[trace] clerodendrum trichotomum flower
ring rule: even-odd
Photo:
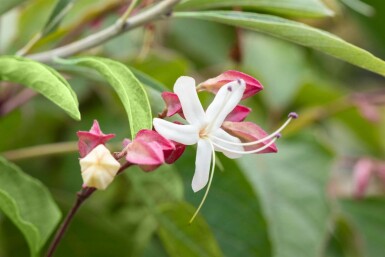
[[[197,151],[195,165],[195,173],[192,182],[192,189],[196,192],[202,189],[208,184],[207,190],[201,203],[191,221],[192,221],[200,209],[206,197],[211,184],[214,172],[215,162],[215,151],[221,152],[226,156],[230,158],[237,158],[245,154],[268,152],[277,152],[274,143],[280,136],[279,132],[289,123],[291,119],[296,117],[296,114],[290,114],[287,122],[280,128],[269,136],[255,124],[248,122],[232,122],[231,128],[226,129],[224,125],[225,120],[238,104],[243,97],[246,87],[245,79],[237,79],[221,86],[212,102],[205,111],[200,102],[196,90],[194,78],[183,76],[178,79],[174,86],[174,92],[178,97],[182,108],[183,114],[188,124],[183,125],[170,122],[156,117],[153,122],[156,131],[164,137],[170,140],[186,145],[192,145],[197,144]],[[237,126],[240,128],[237,133],[230,134],[229,132],[237,132]],[[258,139],[252,135],[261,135]],[[254,138],[255,141],[250,142],[250,138]],[[247,139],[248,143],[240,139]]]

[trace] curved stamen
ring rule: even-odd
[[[291,121],[292,120],[297,118],[299,116],[295,113],[290,113],[289,116],[288,120],[279,128],[275,131],[269,135],[256,141],[243,143],[241,142],[242,143],[228,141],[221,138],[215,136],[211,136],[211,138],[213,138],[217,140],[228,144],[242,146],[249,146],[261,143],[274,137],[278,137],[277,136]]]
[[[262,151],[266,149],[272,145],[280,136],[280,134],[276,135],[275,134],[275,138],[271,140],[268,144],[264,145],[264,146],[254,150],[246,151],[238,151],[230,149],[227,148],[213,142],[213,145],[216,146],[222,150],[224,150],[232,153],[241,154],[248,154],[257,153]]]
[[[191,224],[199,212],[205,201],[207,197],[209,190],[210,189],[214,174],[215,166],[216,165],[215,161],[216,159],[214,147],[212,142],[209,140],[211,148],[212,148],[212,157],[213,159],[211,168],[209,181],[204,195],[197,209],[193,215],[189,222],[189,224]]]

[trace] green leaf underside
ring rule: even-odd
[[[323,246],[330,215],[325,194],[325,190],[331,163],[331,158],[321,147],[311,142],[301,141],[297,139],[295,143],[287,144],[279,143],[279,152],[276,154],[249,156],[239,159],[243,167],[243,171],[260,196],[263,209],[268,224],[268,228],[271,236],[274,257],[318,257]]]
[[[206,12],[180,12],[174,14],[175,17],[203,19],[239,27],[256,31],[290,41],[294,43],[315,49],[332,56],[360,67],[379,74],[385,77],[385,62],[365,50],[351,44],[332,34],[306,25],[302,23],[270,15],[243,12],[229,11],[208,11]]]
[[[130,70],[128,67],[121,63],[109,59],[98,57],[82,57],[84,58],[79,58],[67,60],[61,60],[58,62],[65,64],[70,64],[84,66],[95,70],[102,75],[115,90],[122,102],[128,116],[132,139],[140,129],[152,129],[152,118],[150,105],[147,94],[143,86]]]
[[[53,200],[47,189],[37,180],[25,174],[17,167],[11,163],[7,162],[4,158],[0,157],[0,210],[18,227],[25,237],[31,252],[31,256],[37,256],[40,250],[51,234],[60,220],[61,214],[59,209]]]
[[[267,0],[190,0],[188,1],[184,1],[177,6],[176,10],[179,11],[184,10],[199,9],[222,8],[230,8],[235,6],[239,7],[248,8],[254,9],[260,11],[272,12],[273,13],[291,16],[308,17],[318,17],[329,16],[334,13],[324,5],[321,1],[317,0],[273,0],[275,1]]]
[[[43,64],[24,58],[13,56],[2,56],[0,59],[0,81],[6,81],[21,84],[34,90],[43,95],[65,111],[73,118],[77,120],[81,119],[80,113],[78,107],[78,101],[74,92],[66,80],[57,72],[51,68]]]

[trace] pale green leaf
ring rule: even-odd
[[[297,44],[312,48],[360,67],[385,76],[385,62],[365,50],[355,46],[332,34],[306,25],[302,23],[270,15],[231,11],[210,11],[206,12],[183,12],[174,14],[175,17],[194,18],[213,21],[256,31],[287,40]]]
[[[271,238],[274,257],[318,257],[323,246],[330,215],[325,194],[325,190],[331,164],[331,157],[319,145],[298,138],[291,143],[278,142],[279,153],[255,156],[250,155],[240,159],[245,174],[260,197],[263,210],[266,217]]]
[[[46,242],[60,220],[61,215],[59,210],[52,198],[48,190],[37,180],[22,172],[19,168],[0,157],[0,210],[18,227],[25,237],[28,243],[32,256],[37,256],[42,247]]]
[[[0,15],[6,12],[16,6],[22,3],[27,0],[2,0],[0,6]]]
[[[123,104],[129,120],[132,139],[140,129],[152,129],[152,121],[151,110],[147,94],[143,86],[130,70],[128,67],[121,63],[110,59],[99,57],[83,57],[69,60],[58,60],[60,63],[84,66],[95,70],[103,76],[114,89],[117,93]]]
[[[80,121],[80,113],[78,109],[78,102],[75,94],[66,80],[57,72],[51,68],[43,64],[24,58],[13,56],[2,56],[0,59],[0,81],[7,81],[24,85],[40,93],[64,110],[73,118]]]
[[[179,10],[205,9],[218,8],[231,8],[235,6],[238,7],[254,9],[254,10],[268,12],[285,15],[291,16],[308,17],[318,17],[329,16],[334,13],[329,9],[319,0],[250,0],[186,0],[179,4],[176,9]]]

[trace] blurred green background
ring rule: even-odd
[[[296,111],[301,116],[287,128],[277,145],[279,150],[277,154],[253,155],[234,161],[219,156],[223,171],[217,170],[210,193],[198,219],[190,226],[188,221],[203,196],[203,192],[194,194],[190,186],[194,168],[195,149],[191,146],[174,165],[165,165],[152,173],[145,173],[136,168],[131,168],[117,178],[107,191],[95,193],[79,212],[55,255],[79,257],[92,256],[157,256],[187,257],[191,256],[332,257],[385,257],[385,162],[384,158],[385,104],[384,78],[323,54],[273,37],[212,22],[173,18],[131,31],[85,53],[115,59],[149,75],[153,79],[148,88],[154,116],[164,108],[156,83],[171,91],[176,79],[182,75],[190,75],[200,82],[231,69],[239,70],[258,78],[266,88],[247,102],[254,110],[247,119],[255,122],[267,131],[272,131],[284,121],[289,112]],[[104,133],[116,133],[113,146],[130,136],[125,111],[117,96],[103,80],[87,70],[67,70],[57,65],[77,93],[80,103],[82,122],[71,120],[65,113],[40,95],[11,113],[0,118],[0,153],[32,146],[77,140],[76,131],[89,129],[94,119],[98,120]],[[353,0],[337,1],[324,1],[335,13],[334,17],[312,18],[296,16],[290,18],[331,32],[385,60],[385,0],[365,0],[374,10],[369,16],[365,15],[369,9],[364,9]],[[56,32],[41,40],[31,51],[38,52],[79,39],[113,23],[118,18],[119,10],[128,2],[117,0],[78,0]],[[64,214],[68,211],[81,185],[77,151],[67,154],[13,160],[23,171],[40,180],[48,187]],[[55,0],[28,0],[0,17],[0,54],[12,54],[23,46],[41,29],[55,4]],[[28,247],[21,234],[8,218],[0,214],[0,257],[28,256]],[[358,161],[368,159],[374,166],[366,191],[358,195],[354,178]],[[203,93],[202,98],[207,104],[212,100],[212,95]]]

